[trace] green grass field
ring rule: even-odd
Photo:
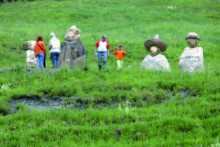
[[[107,0],[80,0],[76,1],[66,0],[62,1],[39,0],[30,2],[24,1],[0,5],[0,68],[6,68],[11,67],[15,70],[7,71],[0,71],[0,146],[200,146],[220,146],[220,48],[220,29],[220,2],[216,0],[181,0],[177,1],[171,0]],[[87,51],[87,64],[88,70],[61,69],[57,71],[49,69],[52,65],[48,55],[47,61],[48,69],[41,71],[26,71],[26,52],[21,50],[23,42],[36,39],[38,35],[44,36],[44,40],[48,50],[49,36],[52,31],[63,42],[67,29],[75,24],[82,32],[81,37]],[[196,73],[192,74],[179,72],[178,63],[179,57],[187,45],[184,37],[190,32],[197,32],[200,36],[199,46],[203,47],[205,69],[204,73]],[[148,53],[144,47],[144,41],[153,37],[155,34],[159,34],[161,39],[168,44],[168,50],[163,53],[167,58],[170,64],[171,72],[159,72],[140,70],[140,63]],[[53,99],[64,97],[66,101],[78,99],[87,104],[88,108],[80,110],[72,108],[45,110],[30,110],[21,104],[17,105],[18,112],[14,114],[9,113],[10,100],[31,97],[43,100],[45,96]],[[110,52],[121,43],[128,54],[124,60],[124,69],[120,71],[116,70],[116,61],[112,53],[108,59],[108,69],[104,71],[98,71],[97,59],[94,55],[95,42],[100,39],[105,33],[110,44]],[[115,108],[108,107],[114,102],[118,104]],[[98,103],[100,107],[96,107]]]

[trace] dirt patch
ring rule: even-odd
[[[182,97],[185,97],[190,96],[191,92],[189,89],[183,89],[179,91],[178,94],[179,95]]]
[[[78,110],[84,110],[89,108],[89,104],[92,103],[88,100],[86,99],[82,99],[77,97],[75,98],[66,98],[63,104],[64,107]]]
[[[122,107],[122,108],[141,107],[148,105],[157,104],[161,104],[169,101],[178,97],[181,99],[183,99],[187,97],[191,97],[191,91],[188,89],[183,89],[176,93],[176,94],[172,91],[171,90],[169,94],[168,92],[168,96],[164,95],[156,95],[150,99],[146,96],[143,96],[142,99],[135,99],[128,101],[125,96],[121,97],[121,99],[120,100],[116,99],[112,99],[111,101],[103,99],[99,99],[93,100],[89,98],[71,97],[63,97],[51,98],[46,94],[43,96],[36,95],[26,96],[25,95],[19,96],[14,96],[10,102],[9,103],[9,110],[7,113],[16,113],[19,109],[21,107],[26,107],[30,110],[34,109],[39,110],[44,110],[59,109],[66,108],[78,110],[85,110],[89,108],[97,109],[110,108],[112,109]],[[6,115],[6,111],[5,113],[4,111],[4,115]],[[1,115],[3,112],[0,111]]]
[[[18,108],[18,105],[22,105],[28,107],[30,109],[46,110],[51,109],[59,109],[63,107],[63,102],[65,99],[66,98],[61,98],[63,97],[56,99],[42,99],[44,100],[33,98],[34,99],[30,99],[29,97],[24,98],[16,99],[11,100],[9,103],[10,107],[9,106],[9,111],[10,113],[14,113],[17,112]]]
[[[91,108],[98,109],[102,109],[106,107],[111,108],[116,108],[120,105],[124,105],[128,102],[124,100],[120,102],[116,100],[115,100],[111,102],[104,100],[95,100],[93,101],[88,99],[82,99],[78,97],[71,98],[65,97],[53,98],[49,98],[45,95],[42,99],[40,96],[35,95],[31,96],[25,96],[13,97],[13,98],[9,103],[9,113],[16,113],[22,105],[23,106],[27,107],[30,110],[34,109],[39,110],[48,110],[66,108],[78,110],[83,110],[93,107]]]
[[[111,102],[110,102],[106,100],[96,100],[92,103],[94,103],[93,106],[93,108],[96,108],[101,109],[105,107],[108,107],[113,109],[114,108],[118,107],[119,106],[119,102],[116,100],[115,100]],[[123,102],[124,101],[120,102],[123,103]]]
[[[16,68],[0,68],[0,72],[9,71],[16,70]]]

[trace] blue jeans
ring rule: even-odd
[[[103,51],[105,52],[98,52],[98,63],[99,69],[100,71],[102,67],[102,63],[103,61],[103,66],[105,66],[107,62],[107,55],[108,55],[107,51]]]
[[[44,68],[44,57],[45,55],[43,51],[42,53],[40,53],[36,55],[37,61],[37,67],[40,68],[40,67]]]
[[[50,57],[53,65],[53,67],[58,68],[59,68],[59,64],[60,60],[59,62],[60,57],[60,53],[58,52],[51,52],[50,56],[51,55]]]

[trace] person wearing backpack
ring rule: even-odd
[[[44,61],[47,54],[45,45],[43,41],[43,35],[42,37],[41,35],[37,37],[37,40],[35,45],[34,48],[35,55],[37,59],[37,67],[40,68],[45,68]]]
[[[54,33],[51,33],[50,36],[51,37],[49,45],[50,55],[51,60],[54,68],[59,68],[60,56],[60,40],[57,38],[56,37]]]

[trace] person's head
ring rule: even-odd
[[[151,55],[154,56],[158,55],[160,52],[160,48],[156,46],[151,46],[150,49]]]
[[[50,35],[51,38],[55,37],[55,35],[56,34],[52,33]]]
[[[104,42],[106,40],[107,36],[106,35],[102,35],[102,41]]]
[[[121,45],[119,45],[119,50],[122,50],[123,48],[123,46]]]
[[[43,35],[42,37],[41,35],[37,37],[37,43],[39,41],[43,41]]]

